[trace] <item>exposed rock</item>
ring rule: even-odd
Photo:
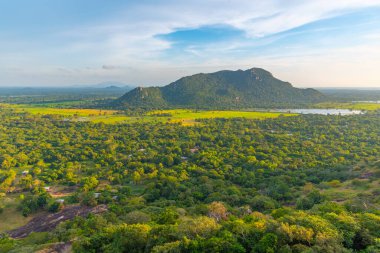
[[[71,242],[60,242],[55,244],[54,244],[44,249],[38,251],[35,253],[67,253],[72,252],[71,247]]]
[[[74,217],[79,216],[84,217],[91,213],[98,214],[107,211],[107,205],[99,205],[95,207],[88,207],[76,205],[74,206],[68,206],[60,212],[52,214],[46,215],[47,214],[40,215],[32,219],[29,223],[24,226],[18,228],[7,232],[11,238],[23,238],[27,236],[33,232],[45,232],[53,230],[58,224],[64,221],[73,219]]]

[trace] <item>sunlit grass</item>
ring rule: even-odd
[[[19,106],[14,106],[14,108],[19,112],[27,112],[33,114],[52,115],[73,116],[85,117],[94,116],[111,115],[117,113],[118,111],[114,110],[110,110],[88,109],[64,109],[58,108],[36,107],[29,107]]]
[[[171,122],[179,122],[185,125],[191,125],[195,123],[197,118],[198,119],[224,118],[239,118],[258,119],[275,118],[281,115],[288,116],[295,116],[296,114],[269,112],[240,111],[203,111],[180,109],[176,109],[172,110],[158,110],[147,113],[147,115],[159,118],[167,118]]]
[[[19,195],[20,194],[14,194],[6,196],[2,199],[1,200],[1,201],[5,208],[4,209],[2,213],[0,213],[0,233],[17,228],[26,224],[36,215],[34,214],[27,217],[22,216],[21,212],[16,209],[20,202]]]
[[[36,107],[28,105],[12,105],[2,104],[3,108],[12,108],[17,112],[24,112],[36,115],[58,115],[63,116],[72,121],[89,121],[95,123],[115,124],[122,123],[134,123],[138,122],[143,123],[179,123],[185,126],[191,126],[197,124],[197,119],[227,118],[237,118],[258,119],[275,118],[281,115],[288,116],[293,116],[297,114],[269,112],[239,111],[220,111],[214,110],[208,111],[206,110],[202,111],[186,109],[160,110],[156,110],[148,112],[146,114],[139,116],[127,116],[122,114],[122,111],[112,110],[88,109],[77,109],[55,108],[36,106]]]
[[[111,115],[109,116],[104,116],[94,117],[89,119],[91,122],[98,123],[113,124],[129,122],[131,117],[120,115]]]

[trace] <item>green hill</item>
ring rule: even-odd
[[[202,73],[184,77],[164,87],[151,87],[145,88],[139,87],[127,93],[117,100],[114,104],[119,107],[134,107],[157,108],[184,107],[199,108],[245,108],[256,107],[285,106],[323,101],[325,97],[323,94],[313,89],[304,89],[294,88],[290,83],[282,81],[276,78],[269,72],[263,69],[257,68],[244,70],[230,71],[226,70],[207,74]]]

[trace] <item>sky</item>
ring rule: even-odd
[[[0,86],[58,86],[87,85],[111,81],[140,86],[158,86],[165,85],[183,76],[228,69],[233,70],[259,67],[270,71],[275,77],[290,82],[297,87],[380,87],[380,0],[264,0],[110,0],[0,0]]]

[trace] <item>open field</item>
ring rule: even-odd
[[[62,109],[58,108],[38,107],[25,107],[21,105],[16,105],[18,106],[11,106],[17,110],[15,111],[23,112],[27,112],[33,114],[37,114],[48,115],[50,114],[55,115],[70,116],[89,117],[94,116],[111,115],[115,114],[119,111],[114,110],[110,110],[88,109]]]
[[[121,111],[111,110],[85,109],[70,109],[52,108],[37,106],[33,106],[1,104],[2,108],[11,108],[19,112],[24,112],[37,115],[37,114],[44,115],[58,115],[66,117],[71,120],[76,121],[90,121],[96,123],[114,124],[121,123],[133,123],[137,122],[156,123],[166,123],[164,122],[173,123],[181,123],[182,125],[189,126],[196,124],[196,119],[223,118],[241,118],[256,119],[275,118],[281,115],[288,116],[294,116],[297,114],[271,112],[237,111],[202,111],[182,109],[166,110],[158,110],[149,112],[141,116],[129,116],[123,115]]]
[[[318,108],[327,108],[342,109],[361,110],[371,111],[380,110],[380,104],[378,103],[360,103],[362,102],[354,103],[342,103],[330,102],[327,102],[323,103],[319,103],[315,105]]]
[[[143,123],[181,123],[182,125],[189,126],[196,124],[196,119],[223,118],[241,118],[256,119],[275,118],[281,115],[288,116],[294,116],[297,114],[281,113],[255,112],[233,111],[199,111],[180,109],[174,110],[167,110],[153,111],[149,112],[144,115],[140,116],[124,116],[120,114],[99,116],[89,118],[89,121],[96,123],[100,123],[100,122],[108,124],[123,123],[133,123],[138,122]]]
[[[27,217],[22,216],[21,212],[16,209],[20,202],[19,195],[20,194],[13,194],[5,197],[1,199],[1,202],[4,207],[4,209],[2,213],[0,213],[0,233],[22,226],[29,222],[34,216],[35,214],[32,215]]]
[[[192,125],[196,123],[196,119],[222,118],[241,118],[256,119],[275,118],[281,115],[288,116],[295,116],[296,114],[264,112],[235,111],[200,111],[181,109],[177,109],[175,110],[166,110],[152,111],[147,113],[147,117],[163,118],[167,121],[175,123],[179,122],[185,125]]]

